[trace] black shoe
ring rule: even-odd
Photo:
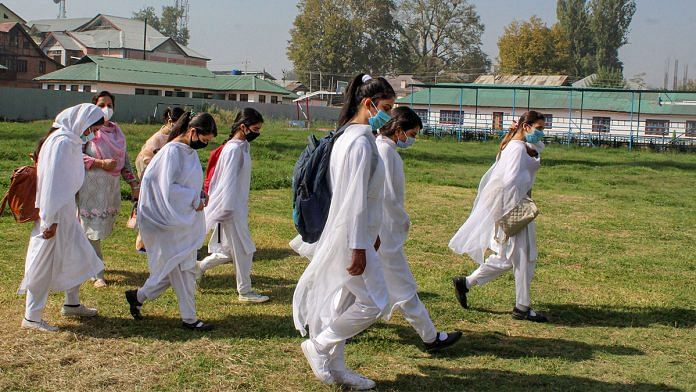
[[[455,293],[458,300],[460,304],[463,308],[468,309],[467,294],[469,290],[466,286],[466,277],[458,277],[453,279],[453,283],[455,288]]]
[[[437,336],[435,341],[431,343],[424,343],[425,349],[428,352],[436,352],[451,346],[455,344],[462,336],[462,332],[457,331],[453,332],[448,332],[448,337],[444,340],[440,340],[440,332],[437,333]]]
[[[514,307],[512,311],[512,318],[518,320],[524,320],[541,323],[545,323],[548,322],[548,318],[544,315],[540,313],[536,312],[531,309],[524,311],[521,310],[516,307]]]
[[[207,324],[199,320],[195,322],[190,324],[182,321],[182,326],[187,329],[191,330],[204,331],[212,331],[214,328],[214,326],[210,324]]]
[[[143,318],[142,313],[141,315],[140,308],[142,307],[142,303],[138,302],[137,297],[137,290],[127,290],[125,294],[126,299],[130,306],[130,312],[133,318],[137,320],[142,320]]]

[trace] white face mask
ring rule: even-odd
[[[111,117],[112,117],[114,112],[112,108],[108,107],[106,107],[101,108],[101,109],[104,114],[104,118],[106,122],[110,121]]]

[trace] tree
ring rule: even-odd
[[[481,38],[484,28],[474,6],[466,0],[402,0],[399,9],[398,19],[403,27],[402,40],[404,53],[410,60],[404,65],[414,70],[417,75],[424,79],[441,71],[470,74],[465,76],[473,77],[486,72],[490,65],[489,59],[483,52]]]
[[[571,66],[570,70],[572,74],[579,77],[591,74],[596,70],[595,60],[592,54],[594,45],[592,33],[590,26],[590,11],[586,0],[558,0],[557,5],[557,11],[558,27],[562,32],[567,40]]]
[[[589,82],[589,87],[604,88],[626,88],[626,83],[623,77],[622,69],[616,68],[612,68],[604,66],[600,66],[597,71],[595,77]]]
[[[514,21],[506,27],[504,32],[498,41],[500,71],[504,73],[525,74],[567,73],[570,64],[569,44],[559,27],[548,28],[538,16],[532,16],[529,21],[525,22]]]
[[[696,91],[696,80],[694,79],[689,79],[685,85],[681,88],[685,91]]]
[[[629,27],[636,10],[636,5],[635,0],[590,0],[589,6],[591,11],[590,26],[593,36],[594,42],[595,62],[597,69],[604,67],[611,69],[623,70],[623,65],[618,56],[618,49],[627,43],[627,35],[629,31]]]
[[[190,36],[189,30],[186,28],[180,28],[180,20],[184,15],[184,9],[172,6],[163,6],[161,17],[158,17],[155,11],[154,7],[146,7],[133,14],[133,19],[143,20],[147,20],[148,25],[154,28],[164,35],[173,39],[180,44],[186,46],[188,43]]]
[[[298,5],[299,12],[294,21],[287,53],[301,81],[307,83],[311,72],[324,72],[347,78],[347,75],[361,72],[385,74],[395,70],[398,53],[398,27],[393,18],[394,3],[390,0],[350,0],[346,1],[334,0],[302,0]]]
[[[132,19],[140,20],[144,21],[147,20],[148,25],[149,25],[160,32],[160,20],[157,15],[154,7],[146,7],[138,11],[133,13]]]

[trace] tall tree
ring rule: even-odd
[[[635,0],[590,0],[589,6],[591,11],[590,26],[594,40],[595,62],[597,68],[601,67],[622,70],[624,66],[618,57],[618,49],[627,43],[627,35],[629,31],[629,27],[636,10],[636,4]]]
[[[557,5],[557,13],[558,25],[564,34],[568,43],[571,63],[571,73],[578,77],[586,76],[592,73],[596,70],[595,61],[592,54],[594,45],[592,33],[590,26],[590,11],[586,0],[558,0]]]
[[[530,74],[567,73],[570,65],[569,45],[564,35],[558,27],[548,28],[538,16],[532,16],[529,21],[524,22],[514,21],[506,27],[504,32],[498,41],[500,71],[504,73],[521,74]]]
[[[184,10],[173,6],[163,6],[161,17],[158,16],[154,8],[155,7],[146,7],[137,12],[133,12],[133,19],[142,20],[147,20],[148,25],[149,25],[164,35],[173,39],[177,42],[183,45],[188,45],[190,34],[187,28],[179,29],[179,23],[180,19],[184,14]]]
[[[489,59],[483,52],[481,38],[484,28],[474,6],[466,0],[402,0],[399,6],[398,20],[403,27],[402,41],[404,49],[408,51],[406,55],[411,59],[409,66],[415,70],[417,74],[432,75],[441,71],[450,71],[468,73],[472,77],[487,71],[490,65]]]
[[[621,69],[608,67],[604,66],[600,66],[597,70],[595,77],[589,83],[590,87],[607,88],[625,88],[627,85],[625,80]]]
[[[393,18],[394,2],[390,0],[350,0],[346,1],[336,0],[301,0],[298,6],[299,11],[294,21],[287,53],[300,79],[307,84],[310,72],[316,73],[323,72],[340,76],[361,72],[385,74],[394,71],[398,54],[398,27]]]
[[[145,7],[138,11],[139,12],[134,12],[132,19],[140,20],[144,21],[147,20],[148,25],[149,25],[160,32],[160,20],[158,16],[154,7]]]

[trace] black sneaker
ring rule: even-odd
[[[125,294],[126,299],[130,306],[130,312],[133,318],[137,320],[142,320],[143,317],[140,311],[142,304],[137,299],[137,290],[127,290]]]
[[[521,310],[516,307],[514,307],[512,311],[512,318],[518,320],[524,320],[541,323],[545,323],[548,322],[548,318],[544,315],[540,313],[536,312],[531,309],[524,311]]]
[[[457,331],[453,332],[448,332],[448,337],[444,340],[440,340],[440,332],[437,333],[437,336],[435,341],[431,343],[424,343],[425,349],[428,352],[436,352],[451,346],[455,344],[462,336],[462,332]]]
[[[466,286],[466,277],[457,277],[453,279],[453,283],[455,288],[455,293],[458,300],[460,304],[463,308],[468,309],[467,294],[469,290]]]
[[[204,331],[212,331],[215,327],[211,324],[207,324],[199,320],[195,322],[190,324],[182,321],[182,326],[187,329],[191,330]]]

